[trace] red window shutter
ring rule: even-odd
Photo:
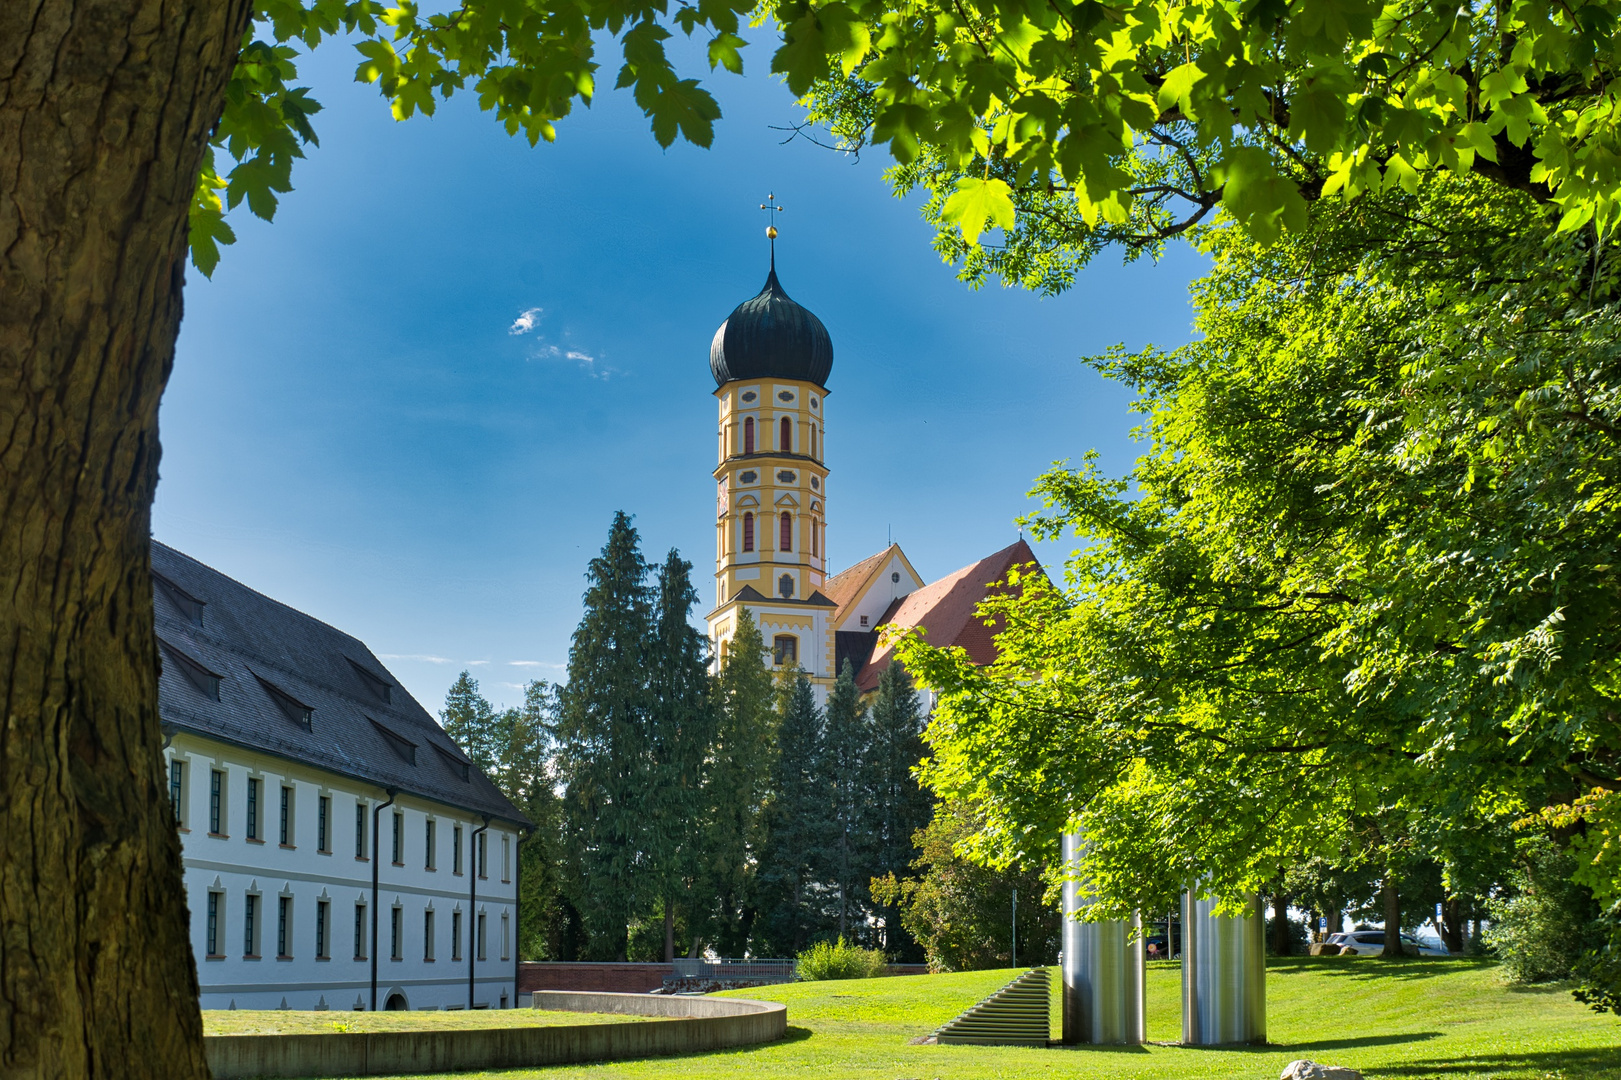
[[[742,549],[745,553],[754,551],[754,514],[745,512],[743,520],[743,544]]]
[[[755,452],[755,420],[751,417],[745,419],[744,426],[744,454],[751,454]]]
[[[791,452],[791,422],[789,417],[782,417],[780,424],[780,444],[779,448],[782,453]]]
[[[783,551],[792,551],[792,519],[789,512],[783,511],[780,518],[780,541],[779,549]]]

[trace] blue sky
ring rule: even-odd
[[[374,89],[351,82],[355,53],[337,42],[304,59],[302,77],[327,108],[315,118],[322,146],[308,150],[273,225],[235,214],[238,237],[211,281],[191,273],[174,375],[162,408],[163,461],[154,535],[255,588],[363,638],[430,711],[465,666],[495,702],[516,702],[527,679],[562,677],[588,559],[600,548],[614,510],[633,513],[651,561],[675,546],[690,560],[704,605],[712,598],[714,405],[706,352],[716,326],[765,279],[764,198],[772,190],[784,206],[777,260],[784,288],[825,322],[836,346],[828,398],[828,547],[835,570],[882,548],[890,532],[930,580],[1012,542],[1032,479],[1051,462],[1098,449],[1109,472],[1125,471],[1133,454],[1126,394],[1077,362],[1114,344],[1177,346],[1191,333],[1186,284],[1200,263],[1183,247],[1157,265],[1099,260],[1067,295],[1052,300],[998,287],[972,292],[930,250],[930,229],[883,184],[881,154],[857,162],[773,131],[798,115],[760,48],[745,49],[747,77],[707,76],[724,109],[713,149],[658,148],[627,94],[613,91],[559,125],[559,142],[530,149],[462,95],[433,117],[395,123]]]

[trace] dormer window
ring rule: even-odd
[[[312,730],[313,707],[306,705],[281,688],[256,674],[256,678],[285,716],[290,720],[306,730]]]
[[[220,701],[220,683],[222,676],[212,671],[168,642],[159,640],[165,654],[175,661],[177,667],[195,687],[211,700]]]
[[[394,752],[406,763],[414,766],[417,762],[416,757],[417,744],[372,719],[371,724],[384,738]]]
[[[458,757],[445,748],[434,745],[435,750],[455,775],[463,782],[468,782],[470,778],[470,762]]]
[[[165,593],[191,624],[200,628],[203,624],[205,602],[197,598],[166,577],[154,571],[153,576]]]
[[[375,674],[359,663],[346,657],[349,663],[361,681],[374,696],[383,703],[391,703],[391,684],[380,676]]]

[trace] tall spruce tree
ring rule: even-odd
[[[647,852],[648,793],[651,787],[650,705],[648,655],[652,618],[652,597],[647,583],[648,569],[628,515],[617,512],[602,553],[589,564],[583,616],[573,636],[558,728],[558,765],[565,787],[563,814],[566,848],[573,863],[566,888],[587,932],[586,953],[590,958],[626,960],[629,924],[647,898],[638,895]]]
[[[777,955],[795,955],[809,945],[829,924],[826,909],[830,792],[825,773],[823,712],[816,707],[811,683],[802,670],[793,668],[779,674],[778,710],[780,719],[777,760],[773,775],[769,846],[760,873],[765,903],[762,914],[764,940]]]
[[[703,771],[715,734],[715,699],[710,686],[707,636],[689,623],[690,612],[698,597],[690,578],[691,565],[672,548],[658,572],[651,643],[649,648],[651,784],[648,794],[646,831],[649,883],[661,905],[664,925],[664,960],[674,959],[677,907],[693,917],[692,889],[698,869],[703,813]]]
[[[447,692],[444,709],[439,714],[442,726],[473,763],[494,779],[497,765],[497,744],[495,712],[491,704],[480,692],[479,683],[464,669]]]
[[[897,879],[906,877],[915,858],[914,833],[929,823],[933,801],[911,772],[923,757],[922,718],[912,679],[897,660],[883,670],[872,706],[871,741],[864,770],[862,835],[865,859],[864,881],[893,874]],[[923,951],[902,925],[899,908],[892,902],[877,909],[884,926],[882,946],[897,961],[920,961]]]
[[[862,876],[859,833],[863,811],[862,786],[865,759],[870,751],[872,736],[868,715],[855,686],[853,668],[847,658],[829,696],[825,712],[825,778],[829,793],[829,877],[837,896],[837,935],[848,940],[866,936],[852,933],[852,925],[864,927],[868,879]]]
[[[505,793],[531,821],[534,827],[520,843],[518,854],[519,958],[525,960],[559,959],[563,950],[559,928],[564,921],[561,903],[561,808],[554,781],[552,755],[560,708],[559,687],[537,679],[526,685],[523,706],[502,713],[501,785]]]
[[[704,842],[700,859],[702,888],[709,909],[705,936],[723,956],[742,956],[749,946],[758,911],[758,874],[769,836],[767,808],[777,757],[778,718],[774,706],[774,690],[762,637],[749,610],[742,608],[715,685],[717,728],[705,781]]]

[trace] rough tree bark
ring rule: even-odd
[[[1387,870],[1382,883],[1381,894],[1384,919],[1384,944],[1381,956],[1390,959],[1397,959],[1405,954],[1400,938],[1401,916],[1400,902],[1395,873]]]
[[[247,0],[5,0],[0,6],[0,599],[0,1078],[206,1078],[179,851],[163,780],[149,558],[149,513],[158,467],[157,414],[180,321],[188,205],[205,143],[223,108],[223,91],[252,10]]]
[[[1289,897],[1280,891],[1273,893],[1273,908],[1272,939],[1271,946],[1275,956],[1288,956],[1292,952],[1288,914]]]

